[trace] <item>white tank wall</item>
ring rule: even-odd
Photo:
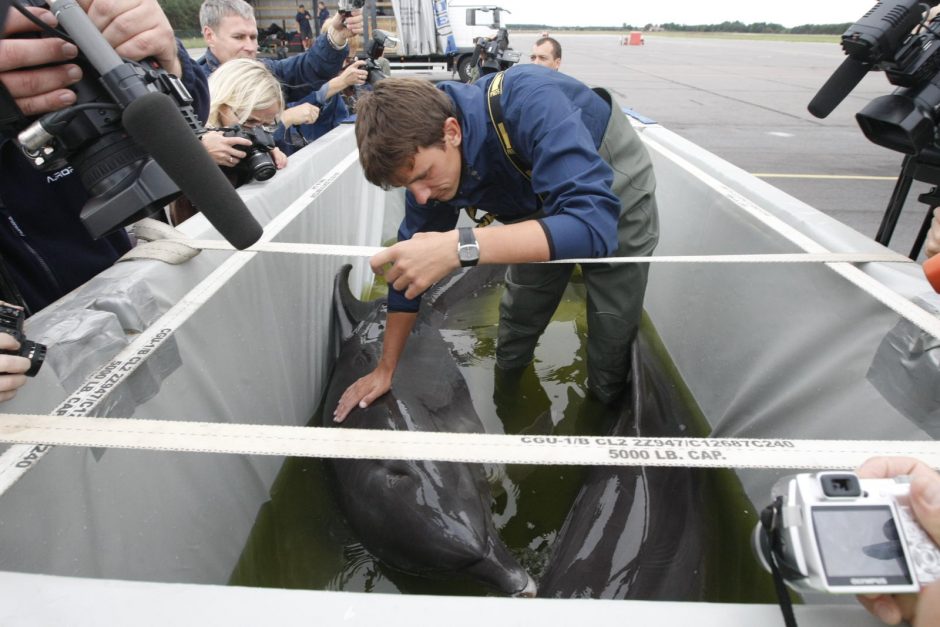
[[[876,352],[898,323],[898,316],[823,265],[656,265],[652,270],[646,305],[681,375],[720,436],[921,439],[928,434],[886,400],[869,381]],[[199,454],[55,449],[0,499],[0,571],[195,583],[226,581],[282,460]],[[256,255],[182,325],[162,351],[107,403],[108,415],[143,418],[301,425],[311,417],[325,381],[332,280],[344,258],[262,254]],[[741,211],[736,193],[833,250],[878,250],[878,245],[655,125],[644,130],[657,172],[663,236],[657,254],[800,252],[797,247]],[[93,372],[230,258],[248,253],[206,252],[175,267],[154,261],[122,263],[28,321],[27,335],[50,345],[49,365],[3,410],[13,413],[49,413]],[[355,160],[327,182],[321,179],[355,149],[351,127],[342,127],[291,158],[290,166],[267,183],[248,186],[240,191],[263,225],[298,206],[306,208],[286,225],[276,241],[376,245],[394,234],[401,211],[401,200],[365,183]],[[906,293],[931,295],[917,268],[868,267],[867,271]],[[775,472],[741,473],[755,502],[763,499]],[[182,229],[194,237],[209,237],[211,229],[200,215]],[[364,287],[372,277],[360,258],[353,282]],[[718,179],[735,193],[717,191],[697,170]]]

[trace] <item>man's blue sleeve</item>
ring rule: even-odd
[[[305,85],[320,85],[323,81],[327,81],[338,74],[346,57],[348,46],[340,50],[336,50],[329,42],[325,33],[318,36],[313,45],[305,53],[281,60],[264,60],[266,66],[278,79],[288,87],[299,87]]]
[[[433,201],[427,205],[419,205],[412,194],[406,191],[406,200],[405,215],[398,232],[398,241],[409,240],[416,232],[446,232],[455,228],[459,215],[459,210],[446,203],[440,203]],[[419,309],[421,297],[409,299],[404,296],[404,292],[388,285],[388,311],[416,313]],[[456,247],[454,253],[456,255]]]
[[[208,117],[210,106],[210,97],[208,87],[207,78],[200,65],[192,59],[179,39],[177,39],[178,54],[182,69],[181,81],[193,98],[193,108],[199,120],[204,124]]]
[[[612,193],[613,172],[595,148],[594,139],[583,121],[580,109],[556,86],[531,82],[526,88],[517,90],[505,110],[506,124],[513,136],[513,144],[525,160],[532,164],[532,188],[543,200],[546,217],[539,219],[549,236],[554,259],[608,256],[618,249],[617,223],[620,211],[620,199]]]

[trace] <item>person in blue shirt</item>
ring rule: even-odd
[[[346,18],[338,14],[325,31],[318,36],[311,47],[303,53],[286,59],[260,59],[285,87],[286,110],[282,113],[297,125],[314,123],[327,110],[327,114],[337,107],[339,99],[328,83],[340,73],[348,53],[348,38],[362,32],[362,11],[357,9]],[[205,55],[198,61],[208,77],[221,64],[235,58],[258,58],[257,26],[252,6],[242,0],[205,0],[200,7],[200,22],[207,47]],[[278,130],[281,138],[285,132],[283,126]]]
[[[608,92],[592,90],[572,77],[535,65],[517,65],[503,72],[485,76],[473,85],[447,81],[436,86],[419,79],[387,78],[358,102],[356,133],[364,175],[371,183],[385,187],[406,187],[406,213],[399,230],[399,242],[371,257],[372,270],[385,275],[389,287],[388,314],[382,357],[376,369],[349,387],[334,412],[334,420],[341,422],[355,406],[365,407],[390,389],[395,368],[414,323],[421,293],[461,265],[511,264],[501,305],[496,364],[504,370],[522,368],[532,361],[536,344],[555,311],[573,269],[573,264],[531,264],[551,260],[651,255],[659,237],[653,168],[644,145]],[[601,402],[612,403],[624,392],[629,372],[628,352],[641,316],[648,264],[583,264],[582,269],[588,297],[588,388]],[[461,207],[492,213],[504,226],[455,229]]]
[[[299,5],[297,14],[295,16],[295,20],[298,24],[299,30],[301,35],[303,50],[309,49],[312,38],[312,31],[311,20],[313,18],[309,11],[305,9],[304,5]]]
[[[317,24],[317,28],[318,32],[323,29],[330,17],[330,13],[325,3],[321,0],[318,4]]]
[[[54,173],[35,169],[12,141],[16,129],[0,131],[0,265],[9,281],[3,281],[2,300],[25,306],[28,314],[34,313],[112,265],[132,245],[123,229],[95,241],[80,222],[80,213],[89,195],[71,164]],[[177,39],[157,0],[79,0],[82,7],[121,57],[137,60],[152,56],[167,71],[179,77],[194,99],[196,115],[204,121],[208,113],[209,97],[206,77]],[[77,94],[68,87],[82,79],[82,69],[74,62],[79,49],[56,38],[5,39],[0,46],[0,80],[24,115],[31,117],[73,105]],[[4,36],[39,30],[12,8],[7,17]],[[57,20],[49,10],[35,6],[30,10],[45,23],[55,25]]]

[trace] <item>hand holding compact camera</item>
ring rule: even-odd
[[[23,309],[0,302],[0,333],[7,333],[16,339],[20,344],[19,350],[0,350],[0,354],[15,355],[27,358],[30,362],[30,367],[24,374],[28,377],[34,377],[40,369],[44,361],[46,353],[46,346],[27,339],[23,330],[25,315]]]
[[[818,472],[783,477],[772,489],[773,502],[765,511],[753,535],[755,553],[769,572],[773,560],[787,585],[800,592],[820,591],[829,593],[877,594],[916,593],[925,585],[940,578],[940,550],[912,515],[909,498],[910,478],[904,475],[888,479],[862,479],[852,472]]]

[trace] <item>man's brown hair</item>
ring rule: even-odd
[[[384,188],[399,186],[404,182],[394,178],[402,169],[412,169],[418,149],[436,146],[444,147],[444,122],[451,117],[456,117],[456,110],[450,98],[427,80],[411,78],[387,78],[376,83],[373,91],[363,96],[357,103],[355,129],[360,161],[367,181]]]
[[[557,40],[549,36],[545,36],[537,40],[534,45],[537,47],[542,45],[544,43],[549,43],[552,49],[552,52],[554,59],[561,59],[562,55],[561,45]]]

